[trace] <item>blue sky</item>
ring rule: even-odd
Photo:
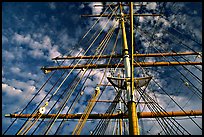
[[[43,66],[57,66],[57,63],[53,62],[50,58],[70,54],[75,57],[83,48],[85,51],[88,46],[87,41],[96,30],[101,28],[108,19],[101,19],[84,41],[79,44],[78,43],[82,37],[96,20],[95,18],[90,18],[80,17],[81,14],[98,14],[105,10],[102,8],[94,8],[93,5],[103,3],[59,2],[55,3],[39,2],[4,2],[2,5],[2,131],[3,133],[13,120],[9,118],[4,118],[4,114],[13,113],[21,111],[49,76],[43,73],[40,69]],[[135,50],[140,53],[151,53],[160,51],[164,52],[173,50],[177,52],[193,51],[202,52],[202,8],[201,3],[170,3],[163,4],[152,2],[150,3],[144,2],[146,9],[134,8],[139,13],[155,13],[162,12],[167,17],[135,17],[135,21],[137,25]],[[198,81],[187,71],[180,65],[175,67],[165,67],[145,68],[145,69],[179,104],[188,110],[194,110],[202,109],[202,100],[192,91],[199,90],[202,92],[202,84]],[[84,96],[76,107],[75,113],[82,113],[87,104],[82,102],[89,99],[91,94],[94,90],[95,86],[100,80],[102,74],[102,70],[96,70],[91,73],[91,77],[87,80],[87,88]],[[156,96],[157,100],[164,108],[167,107],[168,111],[179,110],[173,102],[169,103],[170,100],[155,83],[151,81],[147,91],[150,96]],[[193,134],[202,134],[201,130],[190,121],[186,120],[180,120],[183,125]],[[53,78],[39,95],[33,100],[32,105],[36,106],[49,90],[55,81]],[[93,112],[96,113],[104,113],[109,105],[104,103],[103,105],[97,104]],[[25,120],[17,120],[13,127],[9,130],[7,134],[15,134],[19,127]],[[185,66],[192,72],[202,81],[202,72],[197,68],[190,66]],[[69,126],[69,132],[64,127],[61,134],[70,134],[76,122],[66,121],[68,127]],[[115,94],[113,88],[109,88],[108,94],[104,94],[100,99],[113,99]],[[145,61],[159,61],[173,60],[172,58],[144,58]],[[92,130],[96,123],[88,122],[89,125],[82,132],[82,134],[89,134],[88,131]],[[194,56],[186,56],[186,59],[193,61],[202,61],[201,58]],[[189,88],[185,84],[186,80],[179,72],[183,73],[191,82]],[[137,68],[135,72],[136,77],[142,76],[142,68]],[[108,28],[104,30],[104,34],[116,21],[112,19],[107,25]],[[97,44],[101,41],[97,41],[91,50],[88,54],[94,54]],[[152,123],[144,120],[143,124],[150,129]],[[160,131],[156,128],[151,130],[151,134],[156,134]],[[202,122],[202,118],[197,118],[196,121],[201,126]],[[109,50],[113,47],[112,46],[103,54],[110,54]],[[32,106],[25,112],[28,113],[32,111]],[[148,36],[154,32],[154,39]],[[58,124],[56,124],[51,132],[54,132]],[[72,79],[78,72],[75,72],[71,76]],[[119,47],[115,53],[121,53]],[[186,61],[178,57],[178,61]],[[66,81],[65,84],[69,84],[70,81]],[[110,45],[115,43],[111,40]],[[203,69],[199,64],[198,68]],[[66,87],[62,86],[61,91]],[[187,126],[191,123],[192,127]],[[102,60],[100,63],[104,63]],[[62,72],[58,72],[60,75]]]

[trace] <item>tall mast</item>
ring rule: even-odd
[[[133,26],[133,18],[132,3],[130,3],[130,10],[131,28],[131,45],[132,49],[131,62],[131,66],[130,64],[130,60],[128,51],[128,47],[127,42],[126,33],[124,19],[124,15],[122,10],[122,6],[120,2],[121,19],[120,21],[121,23],[123,43],[123,54],[124,58],[125,76],[127,78],[131,78],[131,81],[129,82],[127,82],[127,88],[126,86],[127,93],[128,109],[129,127],[129,134],[132,135],[139,135],[139,131],[138,120],[136,110],[136,105],[134,95],[134,76],[133,59],[133,30],[132,32]]]

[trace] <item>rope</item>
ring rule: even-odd
[[[51,78],[56,72],[55,70],[46,81],[37,92],[28,103],[23,109],[20,113],[21,115],[23,112],[29,105],[33,100],[40,92],[42,89]],[[17,117],[9,126],[5,131],[3,134],[4,135],[11,127],[15,122],[17,119]],[[40,79],[41,79],[41,78],[40,77]]]
[[[100,89],[97,90],[97,88],[94,94],[93,94],[91,99],[88,104],[84,112],[84,113],[79,120],[78,123],[74,129],[73,133],[71,134],[74,135],[78,135],[80,134],[83,127],[88,117],[92,110],[95,103],[96,99],[100,93]]]
[[[110,62],[114,53],[114,51],[116,47],[119,34],[120,31],[118,31],[118,33],[116,37],[116,40],[113,47],[110,58],[108,61],[108,64],[110,64]],[[101,82],[100,80],[99,87],[100,87],[104,78],[107,71],[107,68],[109,67],[106,67],[104,74],[102,77]]]
[[[73,87],[73,86],[75,82],[76,80],[77,82],[78,76],[79,75],[81,71],[79,71],[75,77],[70,83],[67,87],[59,97],[50,109],[47,113],[48,114],[51,112],[54,107],[59,101],[63,96],[65,93],[69,93],[67,90],[70,88],[68,87]],[[43,119],[40,123],[35,129],[32,133],[31,135],[34,134],[34,133],[40,125],[41,125],[45,118],[43,118]],[[52,118],[53,118],[53,117],[52,116]],[[44,128],[44,130],[45,130],[45,129]]]
[[[81,95],[81,90],[83,87],[85,88],[82,90],[83,91],[84,91],[86,87],[85,87],[84,86],[86,82],[86,81],[91,73],[93,71],[91,70],[87,76],[84,82],[83,83],[81,88],[74,99],[72,103],[66,113],[66,114],[70,113],[75,106],[79,101],[79,98],[83,95]],[[61,127],[62,127],[64,120],[65,122],[65,117],[61,122],[56,131],[55,134],[59,134],[57,133],[59,132]]]

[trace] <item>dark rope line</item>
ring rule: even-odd
[[[193,82],[190,82],[191,81],[189,80],[178,70],[174,65],[173,67],[186,79],[188,80],[186,81],[188,81],[192,84],[193,87],[196,88],[201,94],[201,91],[193,84],[191,83]],[[143,32],[143,33],[147,34],[144,32]],[[156,49],[157,48],[153,47],[154,48]],[[168,61],[169,63],[171,62],[169,61]],[[157,50],[158,50],[159,49],[157,49]],[[165,57],[164,56],[164,58],[165,58]]]
[[[35,112],[44,100],[52,90],[51,89],[46,95],[40,102],[33,112],[32,113],[31,115]],[[54,86],[58,83],[60,79],[60,78],[66,73],[62,74],[55,84],[52,88],[53,89]],[[16,134],[20,131],[20,129],[24,126],[27,121],[21,126],[21,127]],[[28,119],[27,118],[27,120],[28,120]]]
[[[47,113],[48,114],[51,112],[54,107],[63,96],[67,91],[68,89],[71,85],[77,78],[77,77],[80,73],[80,71],[79,71],[75,78],[74,78],[72,82],[70,82],[66,89],[64,89],[63,93],[62,93],[53,105]],[[41,121],[32,133],[31,135],[33,135],[42,123],[45,119],[44,117]],[[52,95],[52,97],[50,99],[54,97]]]
[[[109,123],[110,119],[106,118],[108,119],[101,119],[98,124],[93,131],[93,134],[99,135],[100,134],[104,134],[107,127],[107,123]],[[114,103],[113,102],[118,101],[121,95],[122,91],[121,89],[116,96],[111,104],[108,108],[105,114],[112,114],[115,109],[115,108],[117,105],[118,104]]]
[[[162,111],[163,113],[165,112],[166,113],[165,109],[162,108],[158,103],[154,101],[154,99],[151,98],[147,93],[145,93],[145,96],[150,99],[150,101],[153,101],[155,104],[151,104],[151,105],[154,105],[153,108],[157,108],[159,111]],[[185,130],[185,128],[182,127],[177,121],[176,122],[174,118],[171,118],[188,133],[188,131],[187,130]],[[174,124],[170,118],[166,118],[171,121],[170,122],[172,122],[175,127],[178,127]],[[181,132],[181,130],[179,130]],[[156,106],[156,105],[158,105]],[[164,112],[163,111],[164,111]],[[171,125],[171,124],[170,124]],[[189,133],[190,134],[190,133]]]
[[[161,122],[162,121],[158,118],[155,118],[157,121],[159,125],[167,135],[171,134],[169,132],[164,126]],[[147,106],[150,110],[150,111],[156,113],[152,110],[151,105],[150,107],[148,103]],[[144,96],[142,96],[143,100],[145,101],[146,100]],[[138,92],[139,94],[141,93],[139,92]]]
[[[183,108],[174,100],[172,98],[159,84],[153,79],[152,79],[160,88],[174,103],[186,114],[185,110],[183,110]],[[188,116],[192,121],[195,125],[197,125],[202,131],[202,128],[189,116]]]
[[[56,118],[55,118],[52,123],[51,125],[50,123],[50,125],[46,131],[45,134],[47,134],[49,129],[50,129],[52,125]],[[109,33],[110,35],[112,34],[108,32],[106,36],[107,37]],[[68,98],[67,98],[65,102],[69,101],[68,100]],[[60,110],[61,112],[62,107]],[[85,74],[84,72],[83,76]],[[113,30],[112,33],[113,35]],[[65,105],[64,103],[63,106]],[[103,50],[102,48],[101,50]],[[69,94],[68,96],[70,96]],[[107,38],[107,40],[108,40],[108,39]],[[105,49],[105,46],[104,47]],[[100,49],[99,48],[99,50],[100,50]],[[93,61],[93,60],[92,59],[92,61]],[[59,113],[59,112],[58,111],[58,113]]]
[[[87,79],[88,79],[90,74],[91,74],[92,70],[91,70],[87,76],[81,87],[81,88],[72,102],[72,103],[66,113],[66,114],[70,113],[70,111],[72,108],[74,104],[75,103],[77,102],[75,102],[79,95],[80,95],[81,91],[85,84]],[[57,132],[59,132],[61,127],[62,127],[63,123],[65,120],[65,118],[63,118],[63,119],[60,123],[60,124],[57,129],[55,133],[55,135],[59,133]]]
[[[31,115],[34,114],[34,113],[38,108],[44,100],[48,95],[54,88],[56,85],[66,72],[66,70],[65,70],[58,79],[49,91],[45,96],[40,102],[33,112],[32,111]],[[21,127],[16,134],[20,131],[20,130],[25,124],[28,120],[27,118],[27,120]],[[56,71],[58,70],[54,71],[54,74]],[[65,62],[60,63],[62,64]],[[74,61],[73,60],[73,62],[74,62]],[[51,95],[51,97],[52,97],[52,96]],[[49,100],[48,99],[48,101],[49,101]]]
[[[50,76],[41,87],[38,91],[32,98],[25,107],[20,113],[21,115],[23,112],[29,105],[40,92],[41,90],[47,83],[52,77],[56,72],[55,70]],[[17,119],[18,118],[16,118],[5,131],[3,134],[3,135],[7,132]]]
[[[162,111],[161,107],[162,108],[154,99],[152,99],[149,95],[148,96],[146,92],[143,97],[148,103],[148,101],[152,101],[155,103],[153,104],[149,104],[149,110],[151,107],[152,112],[156,113],[155,114],[159,111]],[[173,133],[174,132],[170,129],[173,129],[175,131],[171,125],[165,118],[161,118],[161,122],[162,120],[165,125],[164,124],[165,129],[167,126],[169,130],[169,132]],[[140,87],[139,92],[143,92],[142,91],[144,92]],[[165,111],[165,109],[163,113],[167,112]]]

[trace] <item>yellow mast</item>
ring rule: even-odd
[[[125,75],[126,78],[130,78],[131,76],[131,83],[129,82],[127,82],[127,92],[128,108],[129,126],[129,134],[132,135],[139,135],[139,131],[138,120],[136,110],[136,105],[134,95],[134,87],[133,83],[134,81],[133,60],[133,54],[132,52],[131,58],[132,56],[132,64],[130,67],[130,60],[128,50],[127,40],[126,35],[124,19],[124,15],[122,11],[122,6],[120,2],[121,18],[121,24],[123,39],[123,53],[124,57]],[[130,4],[131,10],[130,15],[133,16],[132,7],[132,3]],[[132,36],[134,36],[131,34],[131,45],[133,48],[133,40]],[[130,28],[133,29],[132,22],[133,24],[133,17],[130,18],[132,19],[131,25],[132,27]],[[133,32],[131,29],[131,33],[133,33]],[[132,71],[131,73],[131,69],[132,67]],[[133,50],[131,51],[133,52]]]

